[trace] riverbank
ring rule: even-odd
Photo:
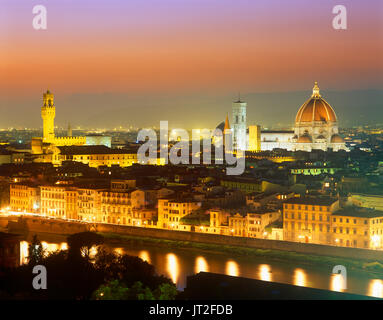
[[[271,249],[261,249],[248,247],[228,245],[220,245],[208,243],[185,241],[174,240],[119,234],[113,233],[97,232],[105,238],[106,244],[110,244],[123,246],[124,244],[141,246],[145,245],[176,249],[181,249],[209,252],[216,254],[229,254],[234,256],[238,256],[256,259],[265,258],[284,263],[320,267],[326,267],[338,265],[343,265],[349,270],[379,277],[383,277],[383,261],[370,261],[359,259],[355,259],[308,254],[304,254],[292,251],[286,251]]]

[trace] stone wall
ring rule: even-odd
[[[0,220],[0,227],[8,224],[8,232],[21,233],[36,232],[66,235],[86,231],[94,231],[144,237],[159,238],[180,241],[185,241],[198,242],[222,245],[227,245],[266,249],[271,249],[318,255],[331,256],[349,258],[355,258],[378,261],[383,261],[383,251],[320,245],[274,240],[245,238],[239,237],[210,234],[194,232],[177,231],[149,228],[103,224],[99,224],[91,225],[87,224],[28,217],[16,220],[13,218],[9,221],[3,217]]]

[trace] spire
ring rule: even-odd
[[[315,81],[315,84],[314,84],[312,97],[321,97],[320,92],[319,85],[318,87],[318,83],[319,82]]]
[[[231,129],[230,126],[228,116],[228,115],[227,113],[226,117],[224,129],[224,133],[226,130],[230,130]]]

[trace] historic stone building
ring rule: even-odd
[[[315,82],[312,95],[300,108],[296,116],[293,143],[293,150],[311,151],[313,149],[317,149],[326,150],[330,148],[335,151],[346,150],[346,147],[343,139],[339,134],[337,117],[334,110],[327,101],[322,98],[317,82]]]

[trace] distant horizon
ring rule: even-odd
[[[223,95],[205,94],[189,96],[160,94],[152,100],[144,96],[132,95],[127,93],[63,94],[56,94],[53,89],[48,88],[55,96],[56,113],[55,124],[59,127],[66,128],[70,122],[72,128],[82,127],[86,129],[105,129],[112,130],[121,126],[125,128],[133,126],[137,128],[148,127],[158,127],[161,120],[167,120],[172,128],[179,127],[187,129],[200,128],[213,128],[223,121],[228,113],[231,123],[231,103],[236,100],[235,95]],[[265,92],[241,93],[241,99],[248,103],[247,111],[248,115],[247,124],[275,128],[293,128],[296,113],[301,105],[311,96],[311,90],[301,90],[284,92]],[[320,90],[323,96],[335,110],[340,127],[349,128],[357,126],[377,124],[376,119],[383,119],[383,90],[375,89],[355,90]],[[38,129],[42,127],[42,120],[40,114],[42,102],[42,92],[30,99],[26,98],[13,97],[11,101],[0,96],[0,107],[3,111],[3,116],[0,120],[0,128],[29,128]],[[191,105],[190,107],[178,109],[179,104]],[[20,118],[19,115],[22,109],[26,117]],[[9,110],[5,116],[4,109]],[[170,111],[160,111],[166,108]],[[198,124],[200,115],[202,121]],[[142,108],[135,108],[140,104]],[[208,111],[203,107],[208,106]],[[364,110],[362,115],[359,110]]]
[[[248,123],[278,128],[292,126],[297,110],[310,96],[314,81],[318,81],[322,93],[335,110],[341,127],[373,123],[383,118],[383,0],[347,0],[344,4],[347,14],[347,25],[345,29],[334,29],[334,0],[308,1],[302,0],[164,0],[158,1],[128,0],[77,0],[55,1],[42,0],[38,3],[46,9],[47,29],[35,29],[32,22],[36,15],[32,11],[34,4],[27,0],[4,0],[0,18],[0,74],[0,127],[41,127],[40,111],[43,92],[48,89],[56,95],[56,124],[65,128],[69,122],[74,126],[111,128],[134,125],[138,127],[157,126],[161,120],[168,120],[171,127],[192,128],[213,128],[231,114],[231,104],[239,95],[248,102]]]

